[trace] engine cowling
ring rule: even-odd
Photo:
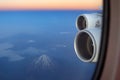
[[[76,21],[76,26],[78,30],[82,30],[86,28],[91,28],[98,27],[102,26],[102,14],[97,13],[94,13],[90,14],[83,14],[79,16],[78,17]]]
[[[88,29],[82,30],[79,32],[78,33],[76,36],[74,43],[74,45],[75,51],[79,59],[83,61],[84,62],[97,62],[99,53],[100,46],[101,36],[101,29],[99,28],[96,28],[92,29]]]

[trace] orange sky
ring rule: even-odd
[[[0,10],[41,10],[48,9],[46,10],[53,9],[99,9],[100,6],[102,6],[102,0],[0,0]]]

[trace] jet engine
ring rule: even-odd
[[[76,24],[78,31],[78,32],[75,38],[74,42],[74,46],[76,54],[81,61],[86,62],[97,62],[99,54],[100,47],[101,35],[102,18],[103,17],[99,14],[96,14],[96,13],[94,14],[83,14],[79,16],[76,22],[77,22],[77,26]]]
[[[102,24],[102,15],[97,13],[92,13],[94,14],[83,14],[78,17],[76,21],[76,27],[80,30],[84,30],[82,29],[89,28],[100,27]]]

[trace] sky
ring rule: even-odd
[[[66,9],[64,10],[69,9],[67,10],[71,9],[75,10],[86,9],[88,10],[91,9],[89,10],[94,9],[99,9],[100,6],[102,6],[102,0],[0,0],[0,10],[47,10],[45,9],[49,10],[53,9],[51,10],[57,10],[62,9],[62,10]]]

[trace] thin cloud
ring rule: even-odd
[[[0,51],[7,49],[13,48],[15,46],[9,43],[1,43],[0,46]]]
[[[68,46],[66,45],[59,44],[55,46],[58,47],[64,47],[64,48]]]
[[[4,51],[0,51],[0,58],[7,58],[8,60],[9,61],[13,61],[11,62],[15,61],[19,61],[24,59],[25,58],[19,55],[14,51],[10,50],[2,50]]]
[[[60,32],[60,34],[70,34],[70,32]]]
[[[13,44],[7,43],[3,43],[1,44],[0,45],[0,58],[7,58],[9,62],[10,60],[11,62],[15,61],[19,61],[24,59],[25,58],[19,55],[18,54],[17,52],[10,49],[11,48],[15,47],[14,46]]]
[[[37,41],[33,40],[28,40],[28,43],[35,43]]]

